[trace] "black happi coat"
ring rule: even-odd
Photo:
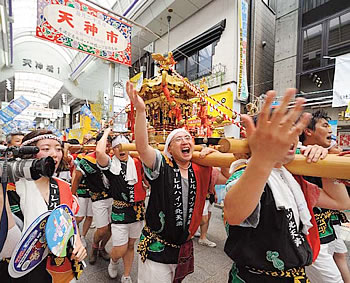
[[[120,201],[129,204],[129,206],[123,207],[119,207],[114,203],[112,207],[112,212],[111,219],[113,224],[126,224],[133,223],[137,221],[142,221],[144,218],[144,204],[145,192],[142,185],[141,163],[138,160],[137,164],[134,160],[138,176],[138,182],[134,185],[129,185],[126,180],[127,162],[121,161],[121,170],[119,175],[116,175],[111,172],[110,169],[106,170],[102,170],[103,174],[107,177],[110,183],[110,194],[113,198],[114,201]]]
[[[337,211],[329,209],[314,207],[313,210],[318,228],[319,233],[320,241],[321,244],[325,244],[331,242],[336,239],[336,235],[334,230],[333,223],[331,219],[331,216],[335,213],[337,213]],[[311,183],[315,184],[320,188],[322,188],[323,184],[322,185],[322,180],[320,177],[316,177],[304,176],[304,179]]]
[[[312,251],[304,234],[300,232],[302,227],[297,231],[294,217],[291,209],[283,210],[277,210],[271,189],[266,185],[260,201],[261,205],[259,222],[256,228],[236,226],[228,226],[228,233],[229,235],[224,248],[227,255],[240,267],[247,267],[269,271],[283,271],[294,268],[306,266],[312,264]]]
[[[103,180],[103,174],[97,165],[96,156],[96,152],[88,154],[81,158],[78,165],[80,169],[84,172],[85,176],[86,184],[89,188],[91,198],[93,202],[99,200],[110,198],[109,192],[107,187]]]
[[[157,179],[153,180],[149,180],[151,187],[151,193],[145,217],[147,226],[162,239],[171,244],[180,245],[186,242],[195,232],[199,226],[201,219],[205,201],[209,186],[211,176],[212,168],[198,165],[193,163],[189,170],[188,182],[189,182],[188,220],[184,220],[184,226],[177,226],[176,220],[178,216],[176,205],[176,199],[177,195],[175,191],[174,181],[176,182],[175,171],[179,170],[175,162],[173,163],[162,155],[162,164],[160,168],[160,173]],[[167,264],[173,264],[178,263],[179,248],[175,248],[168,245],[165,245],[157,251],[149,251],[148,258],[154,261]],[[191,193],[191,182],[195,181],[195,196],[193,200],[193,193]],[[141,241],[144,234],[147,234],[144,228],[141,237]],[[191,174],[194,174],[194,180],[191,181]],[[181,205],[182,203],[182,194],[181,196]]]
[[[90,198],[90,194],[88,186],[86,180],[86,176],[83,176],[80,182],[76,192],[78,196],[79,197],[86,198]],[[75,160],[76,164],[79,164],[80,160],[87,154],[79,153]]]

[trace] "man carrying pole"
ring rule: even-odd
[[[166,141],[163,155],[148,144],[148,137],[146,125],[146,115],[144,102],[134,89],[132,83],[127,82],[127,92],[131,101],[136,109],[135,132],[135,139],[136,147],[145,168],[145,172],[150,182],[151,192],[145,217],[146,225],[143,229],[138,250],[140,257],[138,268],[138,282],[181,282],[186,275],[193,272],[194,267],[193,258],[193,244],[191,238],[196,231],[200,223],[207,193],[210,182],[223,183],[228,179],[220,173],[216,181],[211,178],[213,168],[201,166],[191,162],[194,145],[191,135],[185,129],[177,129],[170,133]],[[209,148],[202,151],[203,156],[215,150]]]
[[[338,219],[338,217],[343,215],[339,211],[317,207],[313,208],[318,227],[321,245],[319,254],[315,262],[310,266],[306,268],[308,276],[312,282],[343,282],[347,283],[350,282],[350,273],[347,264],[347,248],[342,239],[338,239],[336,233],[337,225],[333,226],[333,218]],[[325,111],[320,110],[313,113],[310,121],[307,127],[299,138],[304,146],[318,146],[325,149],[331,147],[331,139],[332,131],[328,122],[330,119]],[[315,184],[322,188],[323,184],[322,179],[318,177],[309,177],[303,177],[310,182]],[[335,254],[333,259],[333,253]]]
[[[111,221],[112,239],[113,247],[111,253],[110,263],[108,267],[108,273],[111,278],[116,278],[118,273],[117,267],[119,258],[123,258],[124,273],[121,279],[121,283],[133,283],[130,276],[134,255],[134,245],[137,238],[139,238],[143,226],[144,212],[144,201],[146,194],[142,182],[142,166],[140,160],[131,158],[127,151],[120,151],[117,146],[121,143],[130,143],[125,136],[119,135],[112,140],[112,147],[114,155],[112,158],[106,153],[107,141],[111,128],[107,128],[96,148],[96,159],[99,167],[108,179],[110,184],[109,191],[113,199],[112,214]]]
[[[79,161],[76,172],[76,178],[73,183],[78,184],[83,177],[85,177],[86,183],[90,190],[90,194],[92,202],[92,208],[94,221],[95,221],[97,230],[94,234],[91,252],[89,258],[89,264],[95,264],[98,255],[108,262],[111,258],[105,249],[105,245],[106,245],[111,236],[110,219],[113,199],[111,197],[108,190],[109,186],[108,180],[97,166],[96,157],[96,152],[93,152],[86,155]],[[110,153],[111,139],[109,138],[106,149],[106,153]],[[103,134],[102,132],[96,137],[97,143],[102,138]],[[71,192],[76,193],[77,185],[72,186],[76,188]]]

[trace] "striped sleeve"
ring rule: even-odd
[[[260,200],[255,209],[251,214],[251,215],[246,218],[239,226],[244,227],[251,228],[255,228],[258,226],[260,217],[260,213],[261,205]],[[244,164],[235,168],[235,170],[227,181],[226,186],[226,194],[234,184],[236,184],[239,179],[243,174],[247,166],[248,165]]]

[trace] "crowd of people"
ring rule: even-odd
[[[128,82],[126,88],[129,97],[136,110],[134,136],[138,157],[131,157],[128,151],[121,150],[119,145],[129,143],[129,137],[106,128],[95,137],[88,135],[84,136],[83,145],[96,145],[73,151],[71,146],[80,142],[76,140],[62,141],[49,130],[37,130],[27,134],[13,133],[6,138],[7,146],[37,146],[40,151],[27,157],[36,159],[51,156],[55,164],[55,174],[51,177],[40,176],[32,180],[21,178],[14,183],[8,183],[4,194],[0,194],[1,223],[0,240],[0,282],[75,282],[80,276],[75,267],[87,257],[90,265],[101,259],[108,262],[108,273],[111,278],[118,278],[118,261],[123,260],[123,272],[120,282],[133,282],[130,275],[135,253],[135,243],[139,241],[137,246],[138,262],[137,283],[180,282],[194,270],[193,237],[199,233],[199,244],[212,248],[217,245],[207,238],[211,207],[216,198],[215,184],[226,184],[223,214],[227,235],[224,251],[233,262],[232,268],[228,275],[228,282],[309,282],[316,283],[350,282],[350,274],[347,264],[346,246],[339,236],[339,224],[347,220],[343,210],[350,209],[350,200],[346,186],[338,180],[308,176],[294,176],[283,166],[294,159],[296,150],[304,155],[308,162],[316,162],[331,153],[338,153],[342,150],[332,143],[327,114],[321,111],[311,114],[302,112],[303,99],[297,99],[294,107],[288,111],[288,105],[296,92],[292,89],[287,90],[279,106],[271,113],[271,105],[276,95],[273,91],[269,92],[259,115],[254,119],[242,114],[250,150],[249,154],[236,156],[236,161],[228,168],[214,168],[197,164],[191,161],[194,148],[193,137],[183,128],[176,129],[167,136],[163,153],[148,144],[147,122],[144,102],[134,89],[132,83]],[[12,278],[8,271],[9,261],[21,236],[35,219],[43,213],[54,209],[62,203],[71,207],[80,228],[70,255],[59,259],[51,253],[30,272],[20,278]],[[96,227],[89,250],[85,238],[93,223]],[[203,158],[216,150],[209,147],[204,147],[199,155]],[[106,245],[111,240],[112,250],[106,250]]]

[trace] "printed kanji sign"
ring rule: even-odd
[[[103,12],[83,3],[78,0],[38,0],[38,15],[36,33],[36,37],[50,41],[56,44],[90,54],[91,55],[125,65],[131,66],[131,26]]]

